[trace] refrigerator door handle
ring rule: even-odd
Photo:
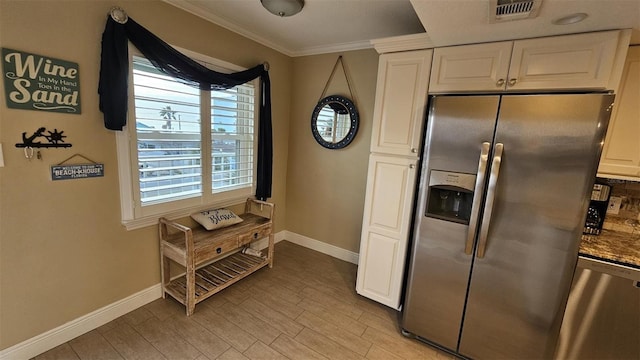
[[[489,152],[492,144],[488,142],[483,142],[482,145],[475,185],[474,193],[472,201],[472,207],[469,222],[465,250],[465,254],[470,255],[472,254],[474,242],[477,232],[479,212],[480,210],[482,195],[485,184],[488,159]]]
[[[484,258],[486,247],[489,228],[493,210],[497,184],[504,146],[502,143],[496,143],[494,153],[489,180],[487,195],[478,244],[478,248],[476,254],[478,258]]]

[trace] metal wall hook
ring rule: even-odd
[[[71,147],[72,144],[63,142],[66,137],[63,130],[59,131],[57,128],[52,131],[48,130],[44,127],[40,127],[31,135],[27,137],[27,132],[22,132],[22,143],[15,144],[16,147],[21,148],[61,148]],[[25,149],[25,157],[27,153]],[[46,130],[48,134],[45,133]]]

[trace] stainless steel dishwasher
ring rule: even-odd
[[[576,359],[585,360],[591,359],[606,360],[636,360],[640,359],[640,278],[640,269],[610,263],[580,256],[565,313],[555,359],[568,360]]]

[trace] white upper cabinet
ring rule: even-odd
[[[426,108],[426,103],[432,55],[433,50],[418,50],[405,52],[384,54],[379,57],[378,79],[373,119],[373,126],[371,144],[371,152],[391,154],[402,156],[419,157],[421,134]]]
[[[620,88],[617,94],[612,113],[598,171],[598,176],[612,178],[628,179],[640,182],[640,46],[631,46],[625,64]]]
[[[624,56],[620,49],[628,46],[628,36],[626,32],[618,31],[601,32],[482,44],[468,45],[440,48],[434,51],[433,74],[430,81],[429,91],[433,93],[466,92],[525,91],[532,90],[573,90],[578,89],[601,90],[615,90],[617,86]]]
[[[460,91],[476,91],[501,90],[505,88],[505,82],[508,74],[513,42],[504,42],[437,48],[434,51],[433,68],[430,83],[429,92],[442,93]]]
[[[515,41],[511,61],[507,83],[507,90],[554,89],[607,89],[613,66],[618,42],[618,30],[609,32],[594,33]]]

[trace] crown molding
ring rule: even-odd
[[[427,33],[420,33],[418,34],[414,34],[397,36],[378,39],[371,40],[371,43],[379,54],[385,53],[415,50],[433,48],[434,46],[432,41]]]
[[[188,12],[205,20],[208,21],[263,45],[290,57],[297,57],[356,50],[366,49],[374,47],[370,41],[366,40],[325,46],[308,47],[297,50],[290,49],[279,45],[272,41],[255,33],[249,31],[209,11],[204,10],[196,5],[186,1],[176,0],[162,0],[171,5]]]
[[[374,48],[370,41],[364,40],[365,41],[360,41],[337,44],[330,45],[326,46],[308,47],[297,51],[292,52],[290,56],[295,57],[315,55],[348,51],[367,49]]]
[[[205,20],[220,26],[224,28],[261,44],[275,50],[288,56],[292,56],[293,52],[289,49],[283,47],[255,33],[248,31],[237,25],[211,12],[204,10],[198,6],[185,1],[175,0],[162,0],[171,5],[188,12]]]

